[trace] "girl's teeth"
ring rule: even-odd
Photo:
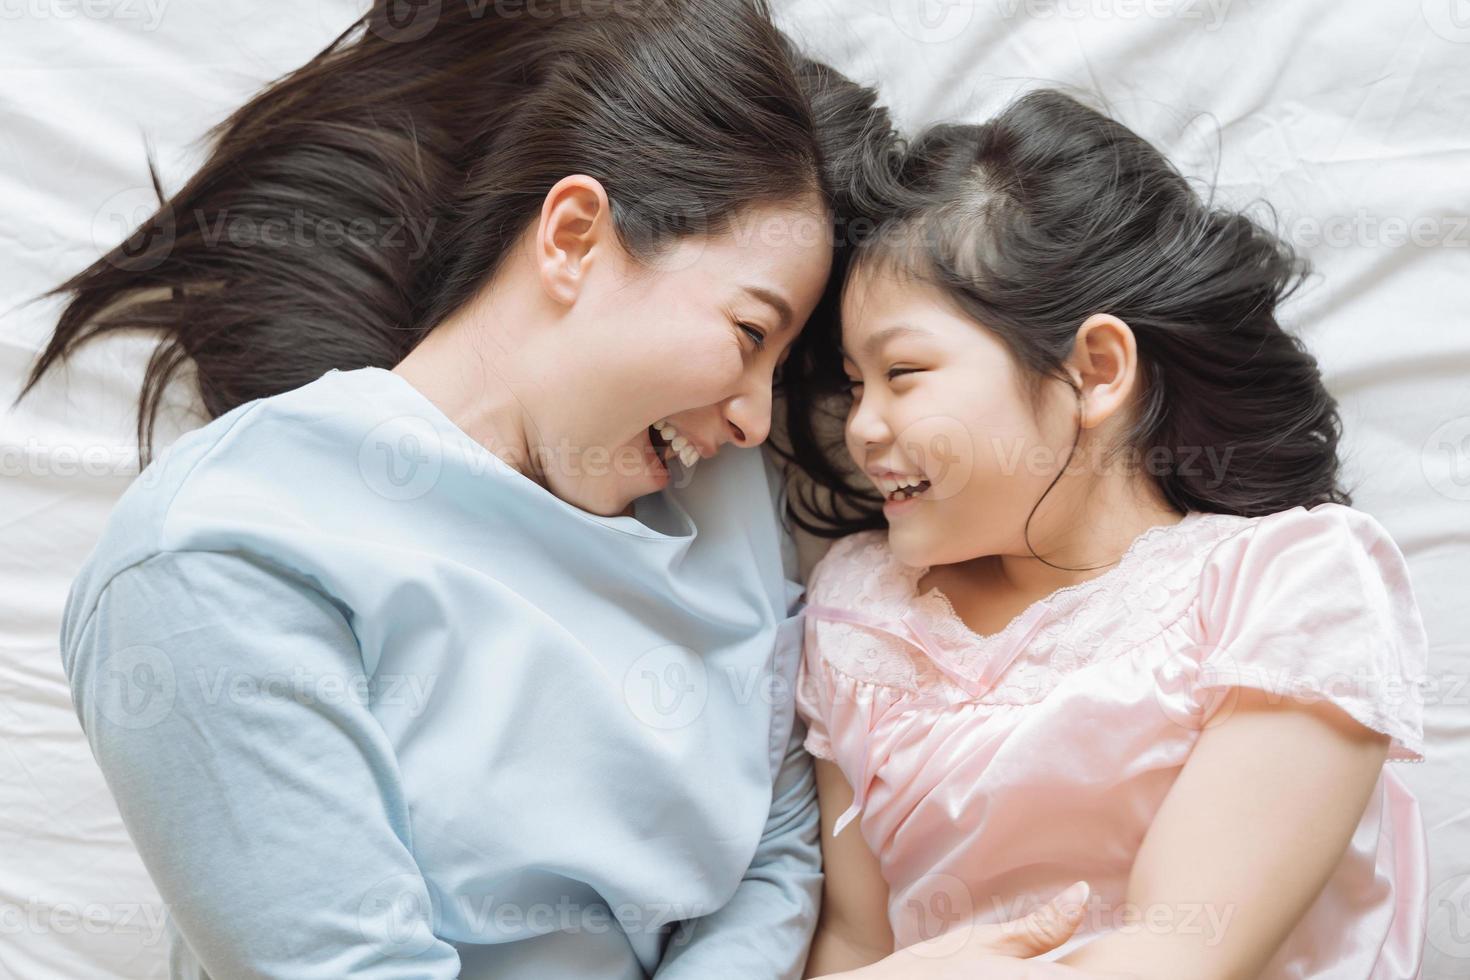
[[[674,435],[670,441],[674,451],[682,456],[685,449],[689,444],[687,439],[681,435]]]
[[[880,488],[887,494],[891,494],[905,487],[916,486],[923,481],[917,478],[905,477],[885,477],[880,479],[879,484]]]
[[[687,468],[693,468],[700,458],[698,451],[693,446],[687,444],[681,449],[676,450],[683,464]]]
[[[882,490],[885,496],[892,497],[904,490],[917,490],[921,487],[925,487],[926,481],[921,477],[888,477],[880,478],[877,482],[878,487]],[[914,493],[903,493],[902,498],[917,495]]]

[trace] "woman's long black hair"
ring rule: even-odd
[[[1339,483],[1340,416],[1313,356],[1276,321],[1277,305],[1302,282],[1307,266],[1282,239],[1242,214],[1210,206],[1156,148],[1121,124],[1061,92],[1043,89],[1021,97],[987,124],[933,126],[908,145],[882,220],[859,239],[851,265],[884,264],[937,287],[980,325],[1000,338],[1036,388],[1046,377],[1070,381],[1062,370],[1079,327],[1091,314],[1110,313],[1127,323],[1135,335],[1143,380],[1136,421],[1116,452],[1150,453],[1170,463],[1153,476],[1165,500],[1176,509],[1256,516],[1325,502],[1350,503]],[[886,526],[877,494],[854,483],[841,435],[850,400],[839,356],[840,323],[817,322],[790,356],[784,376],[785,445],[776,447],[801,477],[791,500],[792,518],[811,533],[829,537]],[[1198,465],[1207,452],[1224,467]]]
[[[607,188],[617,235],[633,256],[648,259],[682,235],[717,231],[744,207],[820,196],[839,221],[869,196],[863,183],[869,173],[890,173],[895,133],[874,92],[799,54],[773,24],[763,0],[562,0],[558,3],[376,0],[371,10],[308,63],[270,85],[210,132],[210,154],[201,169],[168,200],[153,175],[161,206],[129,239],[49,293],[69,299],[20,396],[83,342],[112,330],[147,329],[163,335],[146,371],[137,414],[140,454],[149,457],[155,417],[169,379],[189,367],[209,416],[311,382],[330,368],[391,367],[493,277],[512,242],[535,220],[548,189],[569,173],[593,175]]]

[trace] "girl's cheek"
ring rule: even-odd
[[[848,454],[857,466],[861,467],[865,463],[862,446],[856,437],[850,425],[845,428],[845,444]],[[852,418],[849,414],[849,423]]]
[[[961,495],[971,488],[976,474],[976,465],[980,450],[972,433],[960,418],[945,414],[931,414],[918,417],[905,425],[899,434],[899,444],[910,461],[922,471],[932,485],[926,495],[936,500],[950,499]]]

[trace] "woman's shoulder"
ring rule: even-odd
[[[353,499],[373,495],[375,473],[362,462],[375,430],[382,430],[383,405],[372,409],[369,388],[375,380],[363,373],[332,371],[316,381],[280,395],[250,401],[179,437],[152,460],[119,498],[73,589],[82,594],[99,592],[115,575],[156,555],[183,550],[250,551],[233,529],[249,528],[256,532],[321,527],[334,513],[344,520],[361,511]],[[379,481],[392,491],[392,483],[385,477]]]
[[[242,404],[182,436],[161,452],[129,487],[119,504],[141,506],[145,511],[165,517],[178,500],[208,481],[229,480],[240,489],[230,497],[243,495],[251,485],[266,478],[273,482],[290,482],[311,459],[326,460],[350,450],[355,454],[359,446],[351,441],[373,415],[362,398],[361,378],[356,385],[344,384],[341,380],[360,373],[331,371],[317,380],[293,390]],[[224,488],[211,486],[216,495]]]

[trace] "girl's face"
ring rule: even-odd
[[[1039,404],[1033,404],[1019,369],[1002,341],[964,315],[933,286],[885,271],[857,270],[845,290],[842,309],[844,366],[854,390],[845,431],[847,448],[858,467],[889,501],[883,505],[894,555],[914,568],[955,563],[983,556],[1028,554],[1023,532],[1028,515],[1062,465],[1076,431],[1075,396],[1063,383],[1043,384]]]
[[[773,375],[823,293],[831,262],[831,219],[815,199],[805,206],[779,205],[753,208],[735,219],[733,229],[718,235],[686,238],[644,267],[625,259],[617,248],[606,248],[600,270],[582,285],[576,306],[587,312],[567,324],[572,342],[560,347],[558,374],[576,385],[541,410],[537,422],[549,462],[543,471],[547,486],[560,497],[597,514],[625,513],[632,501],[676,481],[698,479],[698,461],[712,456],[728,443],[747,448],[764,442],[770,430]]]

